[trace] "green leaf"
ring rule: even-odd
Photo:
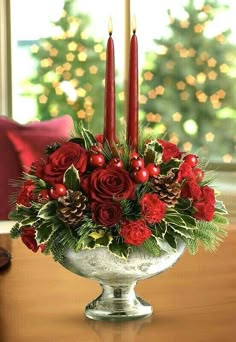
[[[51,225],[47,222],[44,223],[39,226],[41,227],[37,229],[36,238],[36,240],[40,243],[47,241],[52,232],[53,228],[52,230],[52,225]]]
[[[165,217],[165,220],[169,223],[173,223],[176,225],[180,225],[178,226],[183,227],[186,229],[192,229],[196,228],[196,221],[193,217],[181,213],[181,215],[177,212],[173,212],[171,213],[167,213]]]
[[[63,182],[65,184],[66,188],[71,190],[75,191],[79,190],[80,184],[80,179],[78,170],[73,166],[75,165],[71,165],[71,167],[67,169],[64,175]]]
[[[223,201],[216,200],[215,206],[216,212],[224,214],[228,214],[228,212],[223,202]]]
[[[21,228],[22,227],[27,226],[31,226],[31,227],[35,225],[35,224],[39,219],[36,217],[34,217],[30,216],[32,217],[27,217],[23,219],[20,223]]]
[[[96,240],[96,245],[103,246],[107,246],[111,243],[112,239],[112,236],[109,234],[104,234],[104,236]]]
[[[97,144],[97,142],[95,138],[92,133],[88,130],[84,128],[81,129],[81,134],[84,140],[85,148],[88,150],[93,146]]]
[[[121,243],[123,244],[116,244],[118,243],[114,240],[110,243],[108,247],[109,251],[119,257],[127,259],[129,254],[129,246],[128,248],[127,244]]]
[[[176,237],[168,233],[166,233],[165,238],[165,239],[171,247],[175,250],[176,250],[177,246],[177,244]]]
[[[224,224],[222,225],[227,224],[229,223],[227,222],[229,222],[227,218],[219,214],[217,214],[215,213],[213,218],[213,222],[219,224]]]
[[[143,242],[142,246],[144,247],[147,252],[148,253],[154,256],[159,256],[160,254],[160,250],[159,245],[155,236],[151,235],[153,236],[151,236]]]
[[[42,219],[47,220],[54,218],[56,215],[57,206],[57,202],[55,201],[49,201],[40,209],[38,213],[38,217]]]
[[[177,248],[174,248],[173,245],[176,247],[177,246],[173,243],[170,245],[166,239],[165,240],[160,238],[158,238],[156,239],[158,246],[159,246],[161,250],[165,251],[167,253],[171,253]]]
[[[193,234],[192,236],[191,231],[187,231],[189,230],[185,228],[187,227],[185,227],[173,224],[169,224],[169,228],[174,231],[174,235],[178,236],[179,237],[184,237],[188,239],[192,239],[193,238]]]
[[[11,238],[16,238],[20,237],[21,233],[21,230],[20,225],[18,222],[14,224],[10,231],[10,234]]]

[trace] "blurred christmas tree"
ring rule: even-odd
[[[35,93],[37,104],[37,117],[41,120],[46,120],[58,116],[66,114],[70,114],[75,121],[82,120],[96,133],[103,131],[104,93],[105,64],[106,54],[104,44],[100,41],[96,41],[92,38],[88,37],[86,30],[89,24],[89,17],[77,11],[74,0],[65,0],[61,17],[58,21],[53,23],[56,34],[51,37],[41,39],[31,47],[32,55],[36,62],[36,66],[34,76],[28,80],[29,83],[27,88],[30,89],[30,94]]]
[[[185,20],[174,18],[169,10],[169,35],[155,41],[158,53],[148,53],[146,60],[146,65],[142,73],[141,98],[140,108],[150,129],[154,129],[160,136],[164,135],[173,142],[180,144],[184,150],[196,149],[203,146],[215,159],[224,156],[224,161],[230,161],[235,150],[236,133],[236,108],[235,87],[236,83],[235,76],[235,47],[229,41],[230,31],[220,32],[217,26],[218,33],[211,37],[206,34],[214,20],[215,14],[226,7],[214,0],[207,0],[200,2],[204,5],[199,8],[194,0],[189,0],[184,8],[186,16]]]

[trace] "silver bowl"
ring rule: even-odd
[[[86,306],[85,314],[88,318],[96,320],[123,321],[147,317],[151,315],[153,311],[152,306],[136,295],[134,289],[137,281],[149,278],[158,274],[166,270],[174,265],[183,253],[185,249],[185,245],[183,241],[178,241],[176,251],[167,252],[163,252],[158,256],[152,256],[146,253],[142,248],[138,248],[131,252],[127,259],[121,258],[113,254],[105,247],[99,247],[92,249],[85,249],[77,253],[72,250],[68,250],[65,254],[64,260],[60,262],[65,268],[78,275],[98,281],[102,287],[102,291],[101,295]]]

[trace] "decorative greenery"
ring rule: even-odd
[[[103,145],[101,136],[97,137],[83,127],[79,127],[76,136],[54,148],[47,147],[44,159],[34,162],[28,173],[23,174],[20,188],[15,200],[15,207],[8,217],[16,222],[11,231],[12,238],[20,237],[27,246],[35,252],[40,248],[45,254],[52,253],[55,260],[60,261],[68,248],[77,251],[104,246],[119,257],[127,258],[131,250],[142,248],[151,255],[158,256],[161,252],[169,253],[176,249],[178,240],[183,240],[190,252],[195,255],[200,244],[207,250],[214,251],[227,233],[221,226],[227,224],[227,211],[223,203],[217,200],[215,190],[210,186],[211,180],[207,171],[198,166],[204,165],[197,155],[183,153],[172,143],[156,138],[145,140],[138,152],[130,151],[124,141],[120,141],[114,146]]]

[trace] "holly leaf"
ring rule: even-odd
[[[143,242],[142,246],[144,247],[147,252],[148,253],[154,256],[159,256],[160,254],[160,249],[158,244],[157,241],[156,237],[152,235],[153,236],[151,236]]]
[[[47,241],[47,240],[51,234],[53,229],[52,230],[52,225],[48,224],[48,222],[44,222],[46,223],[40,225],[40,228],[37,229],[36,238],[36,240],[40,243]]]
[[[215,207],[216,212],[219,213],[224,214],[228,214],[228,212],[223,202],[218,200],[216,200]]]
[[[113,254],[117,256],[122,258],[127,259],[129,254],[129,247],[125,244],[117,244],[117,242],[113,240],[108,246],[109,251]]]
[[[81,129],[81,134],[84,140],[85,148],[88,150],[93,146],[97,144],[97,142],[93,134],[88,130],[84,128]]]
[[[174,250],[176,249],[173,247],[174,245],[173,242],[171,246],[167,241],[160,238],[155,239],[157,240],[157,243],[161,250],[162,250],[167,253],[173,253],[173,249]]]
[[[75,168],[73,164],[72,164],[70,168],[67,169],[64,175],[63,182],[65,184],[66,188],[71,190],[75,191],[79,190],[80,184],[80,179],[78,170]]]
[[[42,219],[47,220],[54,218],[56,215],[57,206],[57,202],[55,201],[49,201],[40,209],[38,213],[38,217]]]

